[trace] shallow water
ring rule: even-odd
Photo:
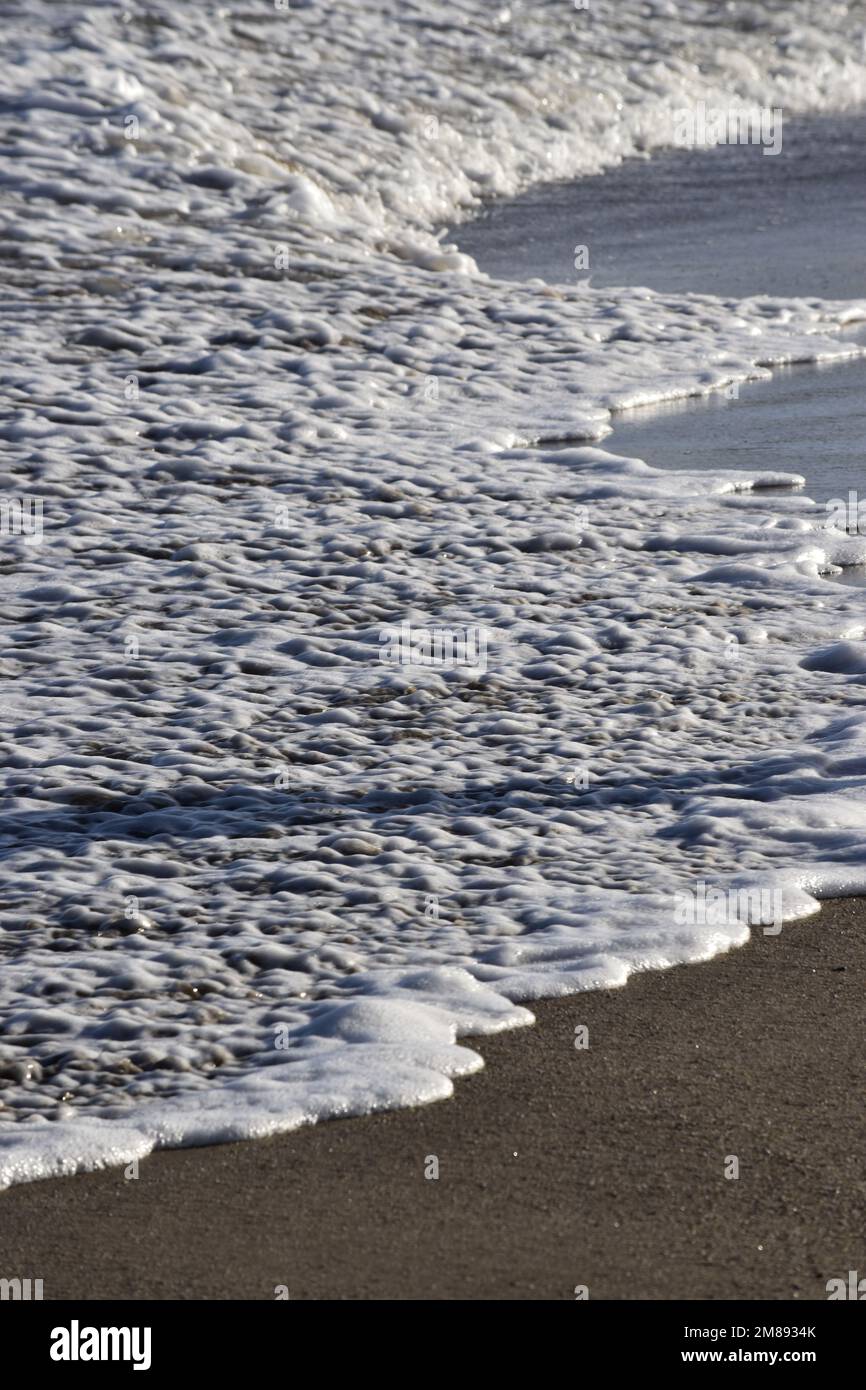
[[[645,159],[629,159],[606,173],[572,182],[542,185],[513,200],[490,207],[480,218],[456,229],[451,235],[485,272],[502,279],[545,278],[548,282],[575,284],[587,278],[593,287],[640,284],[661,292],[694,292],[741,298],[754,295],[859,298],[866,295],[866,114],[785,121],[781,152],[766,157],[758,145],[724,145],[705,150],[673,150]],[[588,269],[574,270],[575,246],[587,247]]]
[[[541,278],[572,283],[589,275],[592,286],[641,284],[663,293],[686,291],[730,296],[791,295],[856,298],[866,295],[866,114],[786,122],[781,153],[769,158],[756,146],[723,146],[697,151],[674,150],[646,160],[632,158],[604,175],[546,186],[489,209],[480,219],[455,231],[457,242],[488,274],[507,279]],[[670,470],[771,469],[803,474],[807,494],[822,503],[862,490],[866,481],[866,358],[839,364],[827,363],[775,368],[772,380],[743,384],[731,395],[716,393],[629,410],[619,414],[604,447]],[[575,244],[589,246],[590,272],[573,271]],[[852,342],[864,342],[863,325],[846,333]]]
[[[717,471],[722,468],[781,469],[804,475],[807,494],[822,503],[847,496],[849,489],[862,493],[866,477],[866,359],[843,363],[775,368],[772,380],[743,385],[733,400],[721,393],[625,412],[616,418],[614,432],[606,443],[617,452],[638,456],[651,464],[672,469]]]
[[[628,289],[564,293],[477,276],[433,231],[483,194],[512,195],[542,178],[590,175],[622,153],[665,143],[676,107],[743,86],[741,50],[785,104],[835,109],[866,86],[856,23],[845,8],[791,0],[763,24],[684,0],[676,5],[533,6],[494,13],[479,0],[406,7],[199,8],[155,0],[83,10],[34,1],[5,15],[10,54],[0,140],[15,155],[4,178],[8,418],[0,426],[10,518],[19,487],[44,506],[44,535],[8,523],[4,561],[3,751],[9,773],[0,910],[0,1184],[134,1159],[161,1145],[262,1135],[308,1121],[438,1098],[481,1059],[454,1039],[530,1021],[519,1000],[622,984],[633,971],[704,959],[746,939],[758,908],[738,899],[722,919],[677,910],[707,883],[782,896],[785,921],[814,910],[817,897],[864,891],[865,639],[859,595],[821,580],[833,566],[866,563],[866,539],[828,534],[802,496],[752,497],[736,470],[718,478],[644,466],[597,448],[559,452],[529,446],[555,434],[601,439],[610,410],[744,381],[763,364],[829,356],[847,311],[818,300],[737,302]],[[408,625],[444,635],[489,631],[488,669],[383,660],[382,636]],[[752,470],[758,488],[786,482],[785,468]]]

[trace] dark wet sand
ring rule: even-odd
[[[851,899],[826,905],[821,914],[707,964],[644,974],[621,989],[538,1004],[536,1027],[477,1041],[488,1067],[458,1084],[453,1100],[413,1110],[334,1122],[270,1140],[157,1154],[141,1164],[139,1181],[125,1181],[122,1170],[26,1185],[0,1194],[0,1275],[43,1278],[46,1298],[270,1299],[279,1284],[295,1299],[572,1299],[579,1284],[595,1299],[826,1298],[825,1281],[854,1269],[866,1273],[866,1147],[864,1141],[866,902]],[[574,1048],[576,1024],[589,1027],[589,1051]],[[439,1159],[439,1181],[423,1177],[428,1154]],[[739,1157],[739,1179],[723,1176],[728,1155]]]

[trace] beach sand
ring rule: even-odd
[[[574,1299],[576,1286],[586,1286],[590,1299],[825,1299],[827,1279],[866,1268],[866,1175],[863,1108],[866,903],[852,898],[825,905],[820,915],[766,936],[709,963],[641,974],[622,989],[533,1004],[537,1025],[473,1042],[488,1066],[457,1084],[453,1099],[418,1109],[331,1122],[262,1141],[160,1153],[141,1163],[139,1180],[125,1180],[122,1169],[25,1185],[0,1194],[0,1274],[44,1279],[45,1298],[272,1299],[281,1284],[292,1299]],[[427,1156],[438,1158],[439,1179],[424,1178]],[[589,1048],[574,1047],[577,1025],[588,1028]],[[739,1160],[739,1178],[724,1175],[731,1155]]]

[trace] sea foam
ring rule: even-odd
[[[7,774],[0,915],[0,1181],[5,1184],[138,1159],[154,1148],[262,1135],[319,1119],[440,1098],[481,1059],[458,1038],[531,1023],[526,1000],[624,984],[632,971],[706,959],[748,939],[743,913],[677,912],[682,896],[714,885],[738,905],[771,893],[784,921],[814,912],[819,897],[865,891],[866,628],[857,592],[826,584],[827,571],[866,560],[863,539],[827,527],[820,507],[759,488],[797,481],[782,470],[670,475],[603,449],[612,411],[765,375],[771,364],[851,352],[833,333],[866,306],[493,283],[434,231],[492,196],[591,171],[670,143],[675,112],[722,96],[800,111],[838,108],[865,95],[861,35],[844,7],[803,0],[777,7],[640,4],[391,3],[59,6],[34,1],[5,19],[3,222],[6,419],[0,425],[6,514],[1,582],[8,633],[0,680]],[[379,661],[381,630],[406,625],[445,634],[484,630],[486,669]]]

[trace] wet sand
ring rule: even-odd
[[[459,1083],[451,1100],[414,1110],[336,1121],[268,1140],[156,1154],[141,1164],[139,1180],[125,1180],[122,1169],[26,1185],[0,1194],[0,1275],[43,1278],[45,1298],[272,1299],[281,1284],[293,1299],[574,1299],[576,1286],[586,1286],[590,1299],[825,1299],[827,1279],[866,1269],[866,1163],[864,1159],[864,982],[866,978],[866,902],[850,899],[825,905],[821,913],[709,963],[640,975],[622,989],[538,1003],[536,1026],[474,1042],[488,1066]],[[577,1025],[588,1028],[588,1049],[574,1047]],[[439,1179],[425,1178],[431,1155],[439,1161]]]

